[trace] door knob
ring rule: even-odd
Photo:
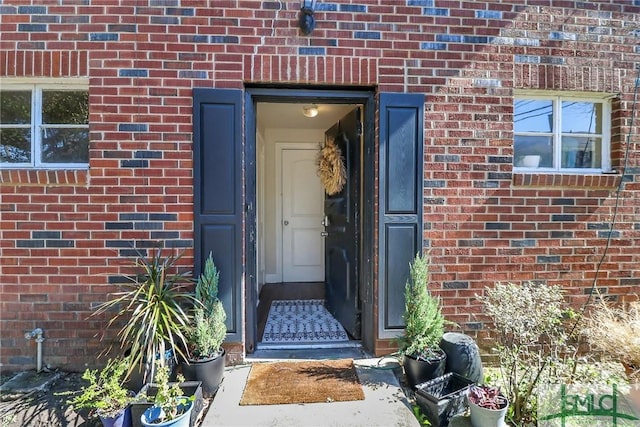
[[[325,215],[324,219],[322,220],[321,224],[326,227],[329,226],[329,217]]]
[[[326,237],[328,236],[328,232],[324,231],[322,231],[321,234],[322,237]]]
[[[283,226],[288,226],[289,225],[289,221],[288,220],[284,220],[283,224],[285,225]]]

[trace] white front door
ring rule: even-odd
[[[316,163],[317,149],[284,149],[281,151],[282,179],[282,262],[283,282],[324,282],[324,239],[321,233],[325,230],[322,224],[324,208],[324,191],[316,172],[317,168]]]

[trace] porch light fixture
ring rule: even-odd
[[[316,3],[316,0],[302,0],[301,5],[301,11],[299,21],[299,25],[303,35],[307,35],[311,34],[314,29],[316,25],[314,15]]]
[[[312,118],[317,116],[318,114],[318,107],[314,104],[310,104],[312,105],[307,105],[303,106],[302,111],[303,109],[303,115],[306,117]]]

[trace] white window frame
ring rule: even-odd
[[[551,173],[584,174],[582,175],[593,174],[610,173],[612,169],[611,164],[611,100],[616,94],[595,94],[591,92],[563,92],[514,90],[514,118],[515,116],[515,101],[520,100],[542,100],[551,101],[553,105],[553,131],[548,133],[544,132],[516,132],[514,127],[514,143],[516,135],[531,136],[552,136],[554,151],[554,167],[527,167],[515,165],[515,151],[514,155],[513,172]],[[602,134],[587,134],[577,133],[572,135],[579,137],[601,137],[601,168],[561,168],[562,155],[561,144],[563,135],[561,126],[562,120],[562,102],[566,100],[602,104]]]
[[[44,170],[89,169],[89,163],[47,163],[41,161],[42,137],[41,129],[46,128],[70,128],[85,129],[89,130],[89,124],[60,124],[62,125],[49,124],[43,125],[42,120],[42,90],[70,91],[84,91],[88,92],[88,81],[77,79],[70,80],[54,79],[39,79],[33,82],[20,81],[12,82],[8,82],[3,79],[2,86],[2,91],[23,91],[27,90],[31,91],[31,120],[30,124],[0,124],[0,128],[29,128],[31,132],[31,155],[32,161],[29,163],[0,163],[0,169],[37,169]]]

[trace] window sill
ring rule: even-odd
[[[616,189],[621,178],[621,174],[572,174],[532,172],[513,172],[512,179],[513,186],[518,187],[557,188],[576,188],[599,189]]]
[[[89,171],[86,169],[66,170],[60,169],[46,170],[24,169],[0,169],[0,184],[4,185],[25,186],[87,186],[89,179]]]

